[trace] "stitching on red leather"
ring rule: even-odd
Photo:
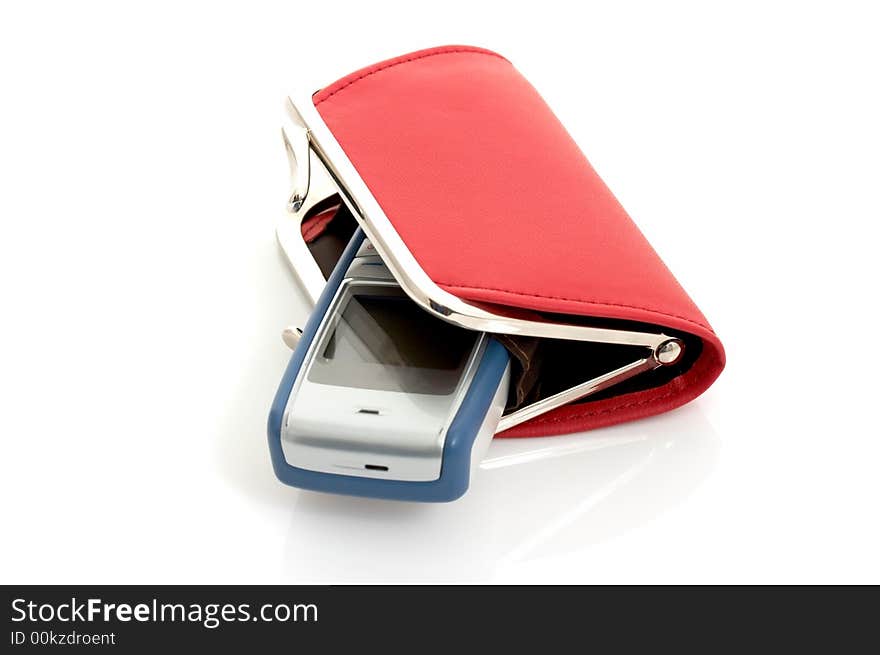
[[[466,53],[480,54],[497,57],[507,62],[507,59],[498,54],[483,50],[466,48],[455,48],[435,51],[404,59],[384,64],[365,73],[348,82],[319,100],[315,104],[316,106],[326,101],[338,93],[355,83],[365,78],[382,71],[399,65],[426,58],[443,54]]]
[[[460,290],[495,291],[526,297],[539,298],[577,302],[613,307],[620,307],[648,311],[688,322],[708,330],[714,334],[714,330],[708,325],[683,316],[652,308],[620,303],[612,303],[580,298],[575,298],[527,293],[506,289],[490,287],[470,286],[447,283],[435,280],[436,284],[452,289]]]

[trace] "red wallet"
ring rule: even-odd
[[[476,47],[450,46],[416,52],[367,67],[291,104],[291,112],[307,129],[312,166],[326,169],[345,203],[314,202],[299,218],[298,231],[325,276],[355,225],[359,223],[409,295],[426,309],[465,328],[497,333],[514,361],[509,411],[523,418],[501,426],[500,436],[539,436],[581,431],[657,414],[681,406],[709,388],[726,362],[723,347],[711,326],[615,198],[542,98],[505,57]],[[310,180],[299,171],[292,204],[301,204]],[[546,412],[527,412],[550,399],[566,398],[567,391],[573,400]],[[285,141],[292,154],[304,145]]]

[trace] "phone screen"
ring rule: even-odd
[[[437,395],[448,395],[454,392],[478,336],[475,332],[452,325],[433,316],[419,307],[398,288],[372,288],[363,292],[355,291],[343,297],[338,317],[322,340],[308,376],[311,382],[341,386]]]

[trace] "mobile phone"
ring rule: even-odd
[[[414,501],[448,502],[463,495],[496,430],[507,399],[509,380],[509,359],[506,349],[490,335],[456,326],[428,312],[406,295],[359,228],[333,271],[297,345],[270,412],[269,439],[275,473],[281,481],[300,488],[342,494]]]

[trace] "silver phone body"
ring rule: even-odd
[[[403,481],[431,481],[440,478],[446,432],[470,386],[486,346],[487,335],[453,326],[425,312],[407,297],[366,241],[350,266],[313,339],[289,397],[282,423],[281,444],[286,461],[292,466],[318,472]],[[507,398],[507,374],[472,451],[477,463],[487,447]]]

